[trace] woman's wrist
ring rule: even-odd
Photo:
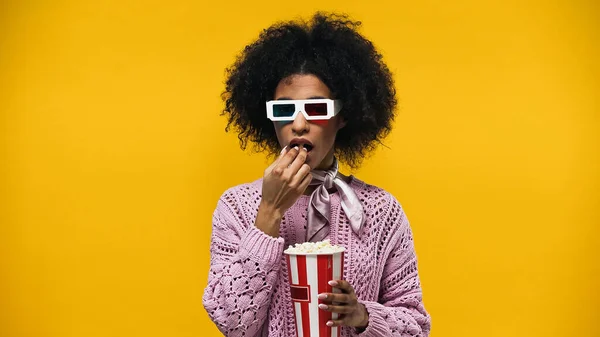
[[[364,304],[360,303],[359,304],[361,308],[362,306],[363,317],[364,317],[362,321],[356,328],[359,332],[363,332],[367,327],[369,322],[369,315]]]
[[[255,222],[255,226],[262,231],[267,234],[274,237],[279,237],[279,232],[281,220],[284,214],[276,208],[268,204],[261,202],[258,210],[257,217]]]

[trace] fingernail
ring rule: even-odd
[[[299,150],[299,147],[297,146],[295,146],[294,149]]]
[[[319,294],[318,297],[318,299],[325,299],[327,298],[327,294]]]
[[[286,151],[287,147],[287,145],[285,146],[284,147],[281,151],[280,154],[282,154]]]
[[[339,284],[335,281],[329,281],[328,284],[332,286],[336,286]]]
[[[306,147],[302,146],[302,149],[307,152],[307,151]]]
[[[329,321],[325,324],[330,327],[333,326],[333,322],[331,321]]]
[[[324,304],[320,304],[317,306],[321,309],[326,310],[328,306]]]

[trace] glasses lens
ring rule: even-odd
[[[290,117],[294,115],[295,111],[295,104],[274,104],[273,107],[273,113],[274,117]]]
[[[327,114],[327,103],[306,103],[305,106],[305,112],[310,116],[326,116]]]

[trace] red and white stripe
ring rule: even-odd
[[[293,305],[296,321],[296,331],[298,337],[339,337],[341,332],[339,328],[335,327],[328,327],[326,324],[329,320],[336,319],[338,315],[318,308],[318,304],[322,302],[318,298],[318,294],[335,292],[337,289],[331,287],[328,282],[332,280],[337,280],[341,279],[343,272],[343,252],[326,255],[294,255],[286,254]]]

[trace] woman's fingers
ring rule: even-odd
[[[333,281],[330,281],[329,284],[334,287],[340,289],[344,293],[350,294],[354,294],[354,290],[353,288],[347,281],[343,280],[337,280]]]
[[[292,170],[296,170],[297,172],[292,173],[293,175],[290,185],[293,187],[300,187],[304,182],[307,175],[311,177],[312,181],[312,176],[310,173],[311,170],[309,165],[302,162],[302,159],[297,158],[302,155],[302,153],[300,153],[292,165],[289,169]],[[298,169],[296,169],[296,165],[300,165]]]
[[[273,172],[278,175],[283,175],[286,171],[290,165],[295,159],[299,153],[299,147],[295,147],[285,151],[287,152],[279,159],[277,163],[273,169]]]
[[[303,146],[301,150],[300,148],[297,155],[293,161],[289,166],[287,169],[293,178],[303,165],[306,160],[307,156],[307,151]]]
[[[354,304],[356,301],[355,297],[352,296],[347,294],[333,293],[325,293],[327,294],[323,294],[319,295],[319,299],[320,299],[325,303],[347,304]]]
[[[352,306],[344,305],[319,304],[319,309],[327,311],[342,314],[347,314],[351,313],[356,309]]]
[[[340,289],[343,293],[323,293],[318,296],[320,302],[318,306],[320,310],[336,313],[341,315],[335,320],[331,320],[327,322],[327,326],[342,326],[365,327],[368,323],[368,313],[364,305],[359,302],[353,288],[348,282],[341,280],[337,280],[328,282],[330,286]]]
[[[281,151],[278,157],[269,165],[265,171],[266,174],[270,173],[273,169],[279,162],[289,150],[287,146],[285,146]]]
[[[336,327],[343,326],[343,320],[339,319],[337,320],[331,320],[326,323],[327,326],[332,327]]]
[[[308,164],[304,164],[299,171],[297,175],[297,176],[301,176],[301,174],[305,174],[303,179],[297,189],[303,193],[308,187],[311,182],[313,177],[311,173],[310,174],[311,169],[309,165]]]

